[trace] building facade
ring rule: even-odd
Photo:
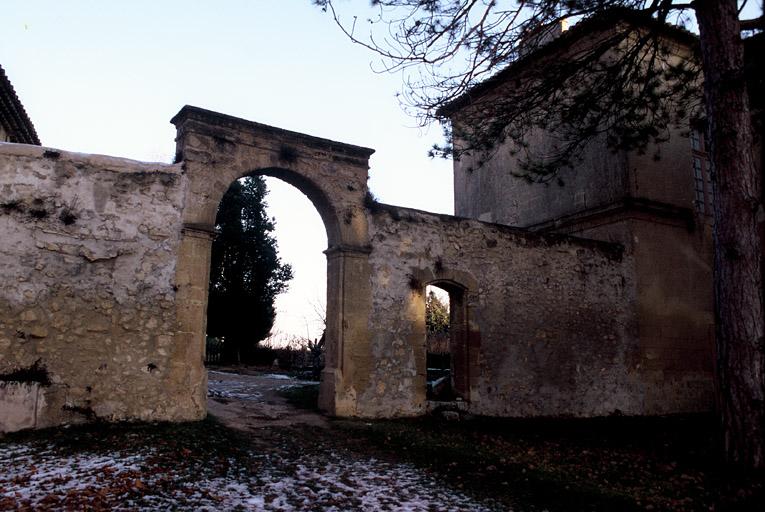
[[[635,302],[637,346],[629,359],[629,370],[642,384],[645,403],[663,404],[667,411],[711,409],[714,360],[714,319],[712,273],[712,244],[713,202],[710,165],[702,126],[687,119],[667,128],[666,140],[648,145],[643,151],[610,148],[604,134],[594,136],[571,166],[560,170],[556,179],[541,183],[523,179],[522,162],[512,143],[503,142],[489,152],[467,152],[454,162],[455,215],[519,227],[538,233],[557,233],[621,244],[631,259]],[[525,79],[529,68],[554,59],[566,59],[618,27],[618,23],[605,25],[593,24],[578,27],[521,58],[486,85],[480,86],[445,111],[457,127],[475,110],[483,108]],[[660,35],[678,58],[691,58],[696,39],[686,32],[666,27]],[[529,144],[541,154],[555,143],[554,135],[537,129],[529,138]]]

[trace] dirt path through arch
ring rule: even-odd
[[[266,427],[282,427],[303,424],[316,427],[328,427],[327,419],[318,412],[299,408],[289,403],[282,392],[291,388],[306,386],[318,386],[317,382],[301,380],[285,374],[245,368],[238,368],[231,370],[225,369],[208,371],[208,412],[229,427],[241,430],[248,430]]]

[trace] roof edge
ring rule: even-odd
[[[6,120],[10,125],[10,135],[14,139],[9,142],[37,145],[42,145],[35,128],[6,73],[0,64],[0,119]]]
[[[576,23],[569,29],[556,38],[522,57],[512,62],[492,76],[468,89],[465,93],[438,108],[436,112],[436,117],[449,117],[496,87],[516,73],[528,66],[541,57],[547,56],[571,45],[589,33],[611,27],[617,22],[621,21],[658,30],[687,44],[698,44],[698,37],[687,30],[677,26],[661,22],[643,12],[627,8],[613,8]]]

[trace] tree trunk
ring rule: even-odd
[[[731,463],[754,467],[765,467],[765,309],[763,303],[763,278],[762,243],[758,233],[764,216],[759,175],[755,165],[752,128],[744,72],[743,47],[740,37],[736,0],[697,0],[694,4],[700,31],[706,111],[714,171],[713,183],[715,203],[715,248],[714,277],[716,306],[717,390],[726,458]]]

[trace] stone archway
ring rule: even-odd
[[[363,350],[359,350],[367,336],[367,322],[371,300],[368,255],[370,251],[367,220],[364,210],[364,201],[367,193],[368,159],[373,150],[300,134],[186,105],[171,121],[178,129],[176,161],[181,162],[189,183],[182,217],[183,230],[176,275],[179,340],[175,371],[205,384],[203,360],[211,245],[217,207],[225,192],[233,181],[246,175],[257,174],[277,177],[295,186],[309,198],[317,209],[327,229],[327,308],[326,363],[320,391],[320,407],[330,414],[353,415],[356,407],[352,358],[355,362],[364,357]],[[205,386],[196,391],[197,399],[204,403]]]

